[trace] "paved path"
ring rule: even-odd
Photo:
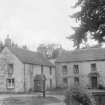
[[[42,96],[42,94],[40,93],[37,93],[33,94],[0,94],[0,99],[2,99],[10,97],[27,97],[38,96]],[[64,101],[64,96],[62,95],[47,95],[46,93],[46,96],[52,96],[57,98],[62,101],[63,99]]]
[[[32,97],[32,96],[34,97],[34,96],[42,96],[42,93],[35,93],[35,94],[0,94],[0,105],[3,105],[3,101],[5,98],[9,98],[9,97]],[[64,96],[63,95],[49,95],[49,94],[46,94],[46,96],[49,96],[50,97],[51,96],[51,97],[55,97],[60,100],[61,102],[58,103],[50,103],[50,104],[47,104],[47,105],[65,105],[65,103],[63,101],[64,101]],[[46,104],[45,105],[46,105]]]
[[[5,98],[14,97],[30,97],[34,96],[32,97],[37,96],[42,96],[42,93],[36,93],[34,94],[0,94],[0,105],[4,105],[2,103]],[[48,96],[55,97],[61,101],[62,102],[56,103],[46,104],[49,105],[65,105],[63,101],[64,101],[64,96],[62,95],[50,95],[46,94],[46,96]]]

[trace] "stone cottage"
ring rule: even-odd
[[[63,53],[58,59],[57,57],[56,64],[56,77],[57,87],[68,87],[72,84],[76,83],[77,84],[81,84],[89,88],[93,88],[95,89],[101,87],[99,86],[104,87],[105,85],[105,48],[88,48],[90,49],[85,49],[70,51]]]
[[[50,88],[54,88],[56,87],[55,74],[55,68],[53,64],[51,63],[45,58],[40,54],[39,53],[30,51],[25,49],[19,48],[13,48],[5,47],[2,51],[0,55],[0,92],[25,92],[34,91],[35,85],[34,79],[36,76],[37,75],[44,74],[46,78],[46,89]]]

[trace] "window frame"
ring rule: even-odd
[[[12,76],[14,72],[14,64],[11,63],[7,65],[8,69],[7,68],[8,72],[8,76]],[[11,65],[12,65],[12,66],[11,67]],[[12,68],[12,69],[11,70],[11,68]]]
[[[68,73],[68,69],[67,65],[63,65],[62,67],[62,71],[63,75],[67,75]]]
[[[74,77],[74,82],[75,84],[79,84],[80,82],[80,81],[79,77]]]
[[[97,64],[95,63],[93,63],[89,66],[91,66],[91,71],[97,71]]]
[[[63,78],[63,83],[68,83],[68,78]]]
[[[66,77],[67,78],[63,78],[63,83],[66,88],[68,87],[68,78]]]
[[[15,79],[13,78],[7,78],[6,81],[6,85],[7,89],[14,89],[15,87]],[[10,84],[9,82],[10,80]]]
[[[79,65],[78,64],[74,64],[73,67],[73,73],[75,74],[79,74]]]

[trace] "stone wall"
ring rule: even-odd
[[[0,55],[0,92],[28,92],[34,90],[34,79],[37,74],[41,74],[41,65],[24,64],[8,49],[8,48],[5,48]],[[52,80],[52,88],[55,88],[56,86],[55,73],[55,69],[56,68],[52,67],[52,74],[50,74],[50,67],[46,66],[43,66],[43,73],[45,74],[46,78],[46,87],[47,89],[51,87],[50,84],[50,80]],[[14,78],[15,80],[15,88],[13,89],[7,89],[7,87],[6,80],[8,79],[8,75],[7,64],[11,64],[15,65],[12,67],[14,67],[13,74],[11,78]]]
[[[57,87],[63,87],[64,86],[63,79],[63,78],[67,77],[65,78],[68,78],[68,86],[69,86],[74,83],[74,78],[73,80],[74,76],[73,69],[73,65],[79,65],[79,75],[80,83],[85,86],[91,85],[90,84],[90,83],[88,75],[91,71],[91,64],[96,63],[97,71],[98,71],[100,75],[99,79],[99,83],[100,83],[105,86],[105,61],[91,61],[87,62],[78,62],[72,63],[74,62],[70,63],[56,63],[56,75]],[[63,75],[62,71],[62,67],[63,65],[67,65],[68,71],[67,75]]]
[[[33,91],[34,89],[34,79],[37,74],[41,74],[41,66],[39,65],[35,65],[25,64],[25,79],[26,87],[26,91],[31,91],[29,90]],[[50,68],[48,66],[44,66],[43,69],[43,73],[46,77],[46,89],[50,88],[50,79],[52,79],[52,88],[55,88],[56,86],[55,73],[55,68],[52,68],[52,75],[50,75]]]
[[[21,61],[13,54],[7,49],[9,48],[6,48],[2,51],[1,56],[4,57],[2,58],[6,60],[4,61],[5,65],[5,69],[2,69],[5,71],[4,78],[5,76],[4,80],[3,78],[4,84],[3,86],[0,85],[1,88],[5,88],[3,90],[5,92],[24,92],[24,70],[23,72],[24,68],[24,67]],[[14,78],[15,80],[15,88],[10,90],[11,89],[7,89],[6,80],[8,77],[9,79],[8,75],[7,64],[13,64],[14,65],[13,69],[14,67],[13,72],[13,74],[11,78]],[[0,90],[2,93],[2,89],[0,89]],[[1,70],[0,73],[1,75]]]

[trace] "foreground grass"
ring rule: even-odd
[[[52,97],[48,97],[44,98],[41,96],[39,96],[35,97],[37,96],[33,96],[31,97],[12,97],[4,99],[3,104],[4,105],[44,105],[52,103],[57,103],[61,101],[57,99],[58,98]]]

